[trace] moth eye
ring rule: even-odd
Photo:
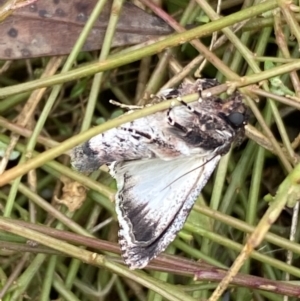
[[[234,113],[229,114],[227,118],[228,118],[228,119],[233,125],[237,127],[242,125],[244,123],[245,119],[244,115],[243,114],[238,112],[234,112]]]

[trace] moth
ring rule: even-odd
[[[242,100],[242,96],[237,90],[224,101],[218,96],[201,97],[201,91],[219,85],[218,81],[214,79],[199,79],[194,83],[185,83],[176,89],[169,89],[156,96],[156,102],[171,98],[176,98],[193,93],[199,93],[199,100],[189,104],[182,102],[181,106],[172,107],[166,110],[135,120],[96,136],[83,144],[76,147],[72,150],[71,158],[73,167],[81,172],[89,173],[97,169],[104,164],[109,165],[110,173],[117,181],[117,192],[115,198],[115,203],[119,226],[119,242],[125,263],[132,269],[145,267],[150,261],[167,248],[182,228],[196,200],[222,156],[228,152],[233,142],[240,142],[244,135],[244,127],[247,121],[247,109]]]

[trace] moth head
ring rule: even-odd
[[[242,100],[242,97],[240,93],[236,92],[229,97],[226,103],[223,103],[222,109],[219,114],[219,116],[226,120],[227,123],[235,129],[243,128],[247,123],[248,119],[248,110],[246,106],[244,104]]]

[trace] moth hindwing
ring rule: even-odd
[[[244,126],[247,120],[247,110],[243,103],[241,94],[236,92],[223,101],[216,95],[201,99],[201,91],[219,84],[215,79],[200,79],[192,84],[184,84],[177,89],[170,89],[157,96],[158,101],[169,98],[182,96],[193,93],[199,92],[199,100],[188,105],[184,104],[134,121],[123,125],[96,136],[85,143],[73,149],[71,157],[73,166],[79,171],[88,173],[97,169],[103,164],[108,164],[111,175],[117,180],[116,209],[120,228],[119,233],[119,241],[125,263],[131,268],[143,268],[172,242],[182,227],[196,199],[205,185],[220,159],[230,148],[233,142],[242,138],[244,134]]]

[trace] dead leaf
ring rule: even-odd
[[[88,0],[80,1],[66,0],[62,1],[58,0],[38,0],[38,1],[16,10],[13,14],[7,17],[0,25],[0,59],[20,59],[36,57],[62,55],[70,53],[82,29],[89,17],[97,1],[98,0]],[[121,46],[135,44],[143,42],[155,37],[169,34],[173,32],[169,25],[159,18],[146,12],[129,2],[125,2],[122,11],[117,27],[112,46]],[[100,49],[103,41],[110,14],[110,8],[113,1],[110,0],[104,8],[99,18],[87,39],[83,49],[84,51],[88,51]],[[4,4],[6,0],[0,0],[0,5]]]

